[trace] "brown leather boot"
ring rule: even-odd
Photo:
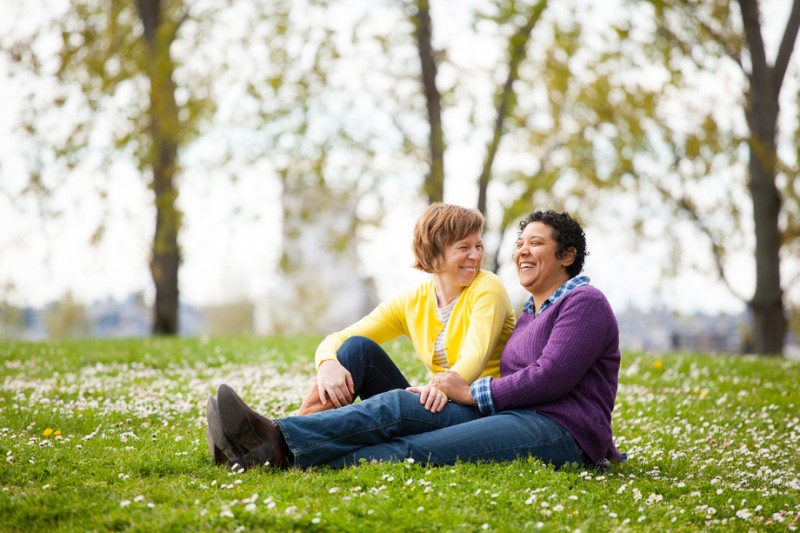
[[[328,401],[327,405],[323,405],[319,397],[316,378],[314,378],[310,388],[307,393],[305,399],[297,412],[297,416],[304,416],[315,413],[326,411],[334,408],[333,402]]]
[[[275,468],[286,468],[292,465],[293,459],[291,453],[279,427],[276,422],[255,412],[238,396],[232,388],[225,384],[221,384],[218,389],[217,402],[220,423],[222,427],[224,437],[234,448],[236,457],[233,462],[238,466],[246,469],[254,466],[269,466]]]
[[[221,422],[216,398],[210,397],[207,403],[207,410],[208,428],[206,431],[207,444],[212,458],[216,464],[221,465],[233,462],[243,462],[244,451],[231,441],[225,433]]]

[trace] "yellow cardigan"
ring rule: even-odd
[[[515,316],[508,294],[499,278],[491,272],[480,271],[473,282],[465,288],[452,311],[444,341],[445,351],[450,367],[469,383],[480,377],[488,376],[499,377],[500,354],[515,325]],[[411,291],[382,303],[368,315],[345,329],[327,336],[318,347],[315,358],[317,367],[325,360],[336,359],[336,352],[348,337],[363,336],[371,339],[379,344],[404,335],[410,338],[418,356],[432,374],[447,370],[433,363],[435,340],[442,328],[442,323],[437,315],[434,282],[430,280]]]

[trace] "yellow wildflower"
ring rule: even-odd
[[[48,437],[53,434],[53,429],[48,427],[48,428],[45,429],[43,433],[44,437]]]

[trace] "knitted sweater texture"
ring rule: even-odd
[[[598,289],[587,285],[575,289],[557,301],[545,312],[536,317],[523,312],[502,354],[500,372],[501,376],[490,383],[495,410],[530,408],[550,417],[567,429],[589,458],[596,463],[602,459],[619,460],[620,456],[613,442],[611,420],[617,389],[620,364],[619,337],[617,321],[607,300]]]

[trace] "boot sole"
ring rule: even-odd
[[[206,432],[207,442],[211,456],[217,464],[223,464],[229,461],[243,461],[243,454],[227,435],[224,430],[218,408],[218,401],[211,396],[207,403],[207,410],[208,428]]]
[[[268,442],[258,435],[250,423],[243,406],[244,402],[235,392],[232,388],[225,384],[221,384],[218,389],[217,402],[221,426],[225,434],[229,436],[231,441],[236,442],[240,448],[249,451],[255,450]]]

